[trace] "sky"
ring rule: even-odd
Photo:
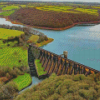
[[[100,0],[9,0],[12,1],[53,1],[64,2],[62,1],[66,2],[64,1],[69,2],[99,2],[100,4]],[[6,1],[7,0],[5,0],[5,1]]]

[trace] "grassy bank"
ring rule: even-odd
[[[43,75],[47,73],[48,72],[44,71],[44,67],[42,67],[42,63],[41,65],[40,60],[36,59],[35,62],[37,72],[39,76]]]
[[[19,91],[31,84],[32,80],[31,76],[30,75],[30,74],[25,73],[24,75],[20,75],[12,81],[16,83],[15,84],[19,87],[18,88]]]

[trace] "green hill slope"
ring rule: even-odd
[[[100,100],[100,81],[97,82],[93,81],[93,75],[91,75],[87,77],[83,75],[67,75],[57,76],[54,74],[52,74],[52,76],[46,79],[39,84],[33,87],[32,88],[25,91],[20,95],[15,98],[14,100]]]

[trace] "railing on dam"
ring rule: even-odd
[[[95,73],[95,74],[100,72],[100,71],[94,69],[79,63],[66,58],[64,58],[58,55],[48,51],[40,48],[32,44],[30,44],[29,47],[32,52],[32,54],[33,54],[35,58],[40,59],[41,64],[42,62],[42,67],[44,67],[44,70],[48,72],[46,73],[50,75],[54,72],[58,75],[62,75],[67,74],[71,75],[72,74],[83,74],[87,75]]]

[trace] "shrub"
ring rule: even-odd
[[[79,95],[83,97],[84,98],[91,100],[95,100],[96,96],[95,98],[96,93],[97,92],[93,89],[86,90],[82,89],[80,90],[79,91]]]
[[[68,94],[63,98],[66,100],[73,100],[73,95],[74,94],[70,93]]]
[[[97,81],[97,84],[100,85],[100,81]]]
[[[12,97],[12,95],[18,91],[16,84],[13,82],[9,82],[9,83],[4,85],[1,87],[0,88],[0,100],[7,99],[13,98]]]
[[[83,80],[87,77],[83,74],[80,74],[79,76],[81,81],[82,80]]]
[[[62,87],[60,86],[56,88],[55,93],[61,94],[61,91]],[[62,89],[64,89],[67,87],[65,86],[66,87]]]
[[[62,82],[61,86],[65,85],[68,90],[69,88],[73,83],[74,82],[70,79],[66,79]]]
[[[61,95],[59,95],[56,93],[54,93],[54,94],[50,96],[47,100],[58,100],[60,96]]]
[[[75,81],[79,81],[80,80],[80,76],[77,74],[78,75],[74,75],[73,80]]]
[[[9,80],[10,76],[9,73],[6,73],[6,76]]]
[[[15,70],[12,70],[8,73],[14,78],[18,77],[17,76],[17,74]]]
[[[45,41],[44,40],[44,36],[39,36],[39,38],[37,42],[38,43]]]
[[[41,97],[47,98],[49,95],[49,94],[48,90],[44,90],[42,91],[41,92]]]
[[[74,100],[84,100],[84,98],[83,98],[79,95],[74,95]]]
[[[98,97],[100,97],[100,89],[98,89]]]
[[[73,85],[68,89],[68,93],[73,93],[79,90],[79,87],[77,85]]]
[[[85,83],[81,83],[78,85],[80,89],[87,89],[88,90],[90,86],[88,85],[90,84]]]
[[[64,97],[66,94],[67,96],[68,91],[69,90],[65,88],[63,91],[62,90],[60,94]]]
[[[46,36],[44,36],[44,40],[47,41],[48,39],[48,37]]]

